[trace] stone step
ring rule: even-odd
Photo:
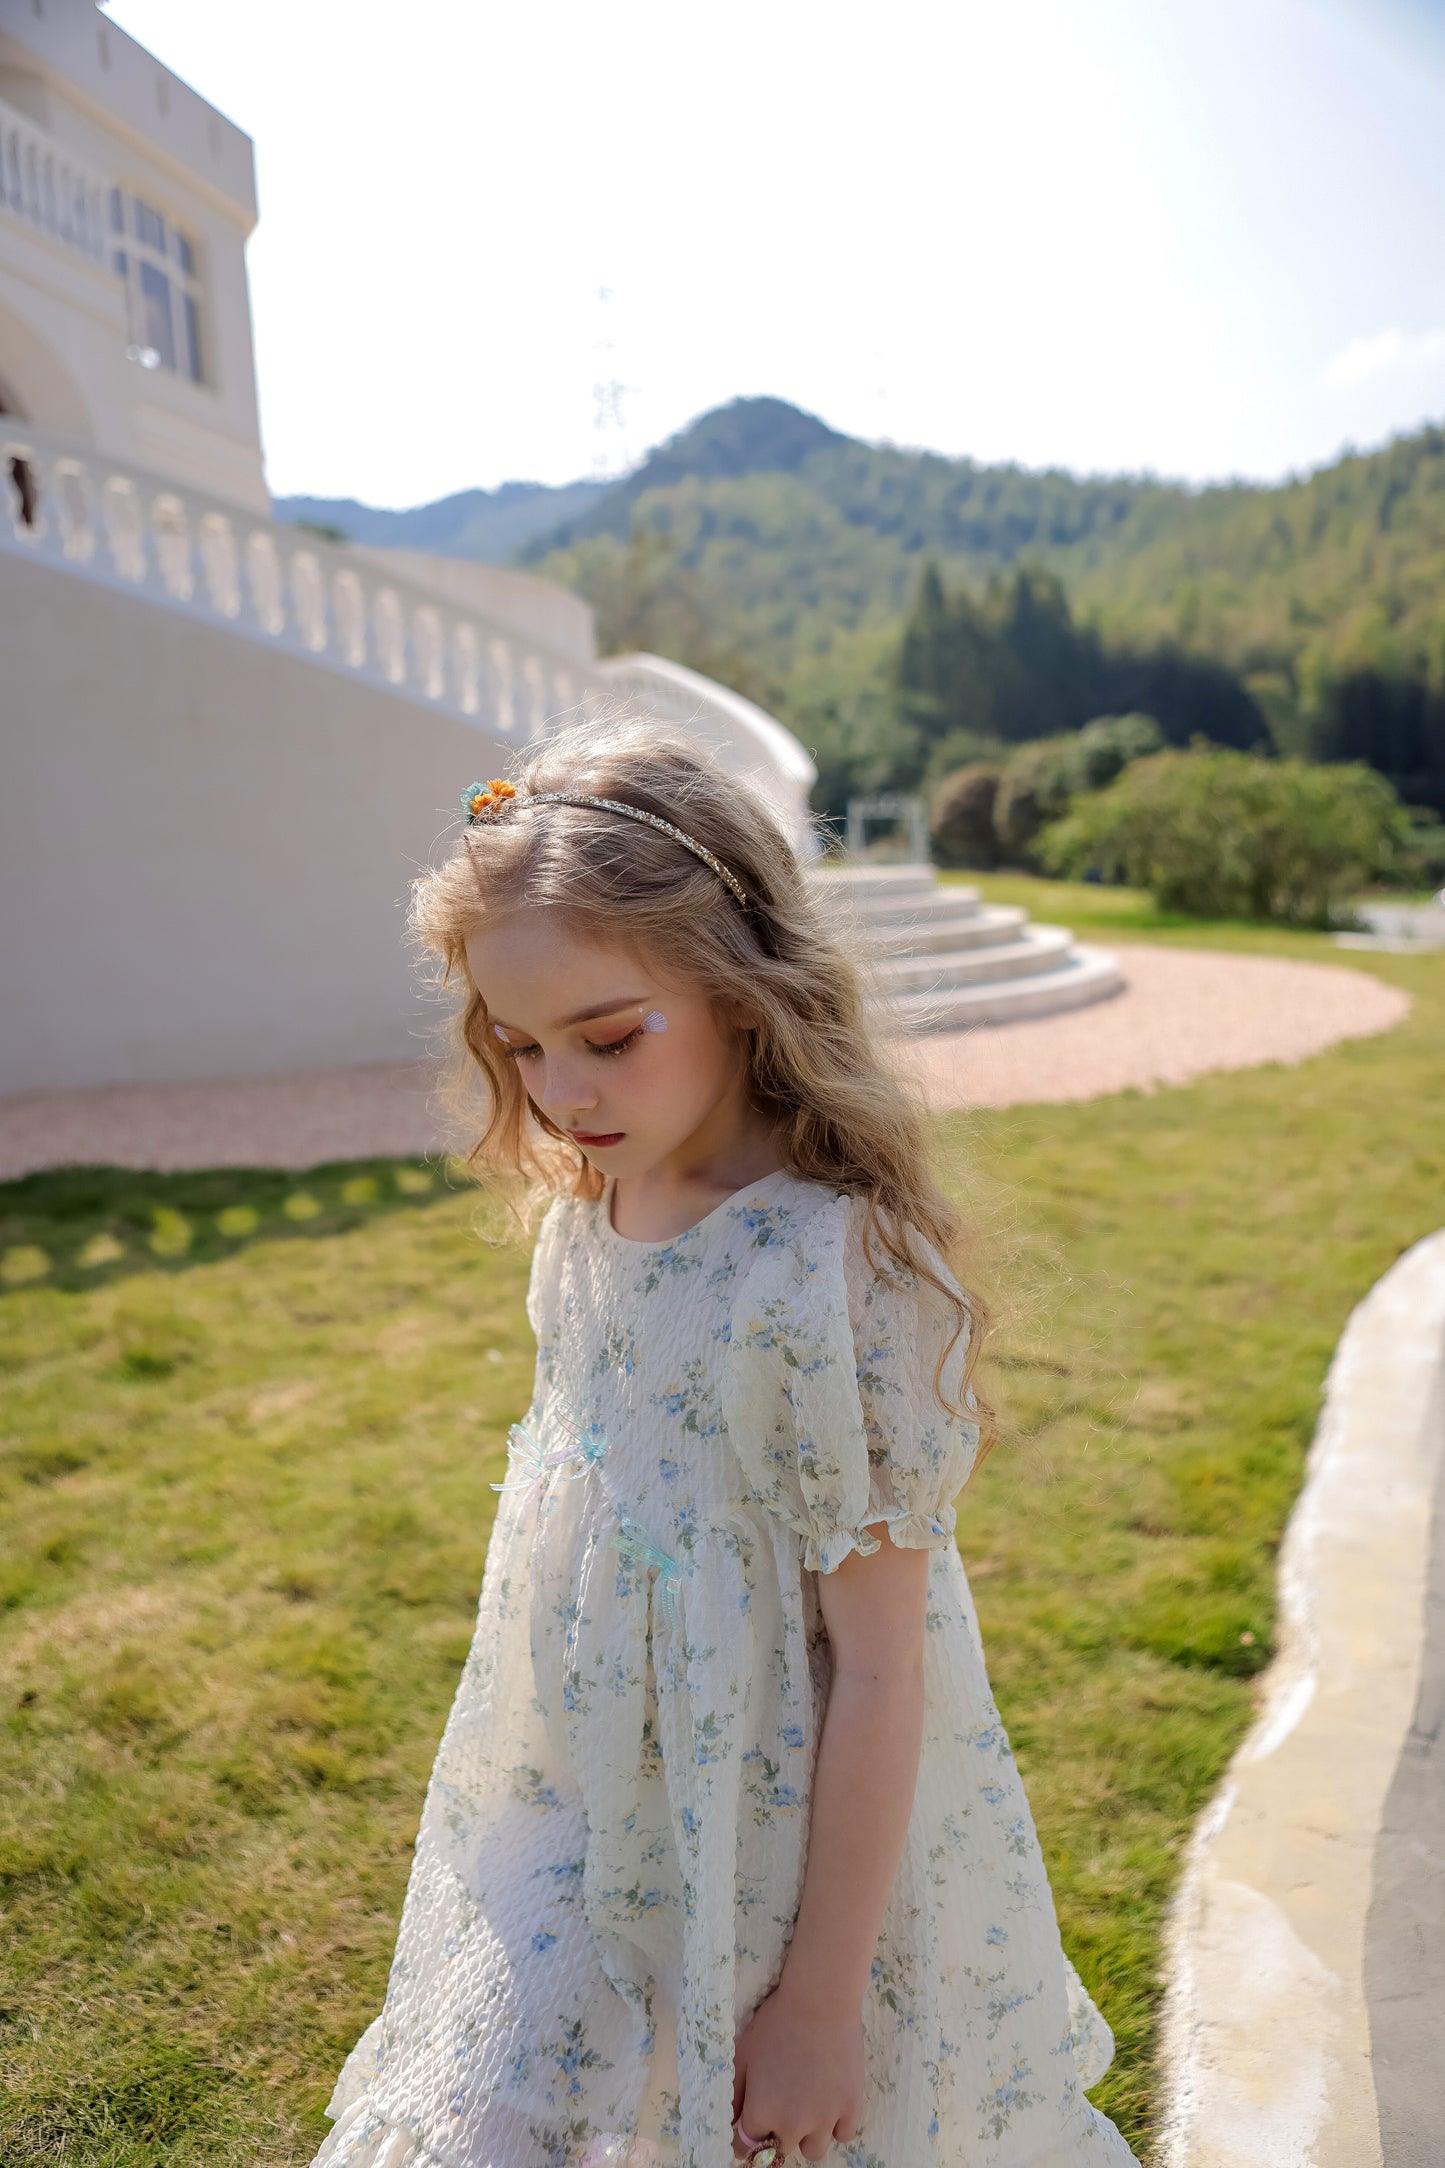
[[[940,889],[898,901],[884,897],[858,899],[851,896],[841,901],[839,908],[852,922],[868,931],[890,927],[905,929],[924,926],[939,920],[955,923],[978,914],[987,907],[974,894],[956,889]]]
[[[1070,931],[1060,927],[1028,925],[1016,939],[980,948],[881,958],[877,967],[882,984],[894,992],[928,992],[1040,975],[1058,967],[1067,958],[1073,945]]]
[[[976,887],[941,883],[931,865],[811,867],[806,876],[839,907],[839,925],[867,943],[873,952],[880,1025],[908,1034],[953,1030],[1070,1010],[1107,997],[1125,984],[1115,961],[1103,951],[1078,947],[1065,927],[1030,924],[1025,910],[983,903]]]
[[[880,1010],[880,1023],[891,1022],[893,1029],[905,1035],[963,1030],[975,1025],[997,1024],[1061,1013],[1091,1004],[1123,990],[1125,982],[1114,959],[1105,952],[1077,944],[1056,968],[1007,980],[991,981],[925,993],[909,992],[890,995]]]
[[[903,908],[945,894],[956,900],[978,902],[978,890],[960,883],[941,891],[935,869],[930,866],[888,866],[873,868],[812,867],[808,868],[806,878],[848,898],[856,907],[873,915],[876,911],[896,907]]]
[[[998,945],[1027,924],[1027,914],[1022,908],[1009,906],[969,907],[957,913],[943,911],[896,924],[886,923],[879,927],[865,920],[864,927],[877,950],[887,956],[927,953]]]

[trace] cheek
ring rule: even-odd
[[[638,1083],[642,1091],[671,1099],[705,1097],[716,1089],[725,1071],[725,1058],[710,1030],[690,1031],[675,1019],[666,1034],[646,1037],[638,1043]]]

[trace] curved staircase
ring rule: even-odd
[[[1113,956],[1076,943],[1067,928],[1031,922],[1023,908],[985,904],[974,887],[939,884],[935,868],[927,864],[860,868],[813,867],[807,876],[835,899],[852,925],[876,950],[880,983],[901,1029],[909,1034],[1046,1016],[1088,1005],[1121,990],[1125,982]]]

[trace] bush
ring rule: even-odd
[[[997,847],[993,818],[1001,771],[985,764],[974,764],[955,771],[937,786],[930,805],[929,826],[934,858],[941,866],[986,869],[996,863]]]
[[[1408,821],[1390,784],[1365,764],[1314,765],[1295,759],[1273,761],[1197,743],[1193,751],[1163,751],[1136,761],[1105,791],[1078,800],[1069,815],[1039,836],[1039,853],[1048,870],[1074,876],[1092,874],[1149,890],[1160,907],[1208,917],[1234,917],[1323,927],[1338,918],[1365,881],[1396,866],[1408,835]]]
[[[1159,724],[1152,716],[1138,712],[1115,716],[1099,716],[1082,727],[1074,742],[1072,793],[1090,792],[1106,788],[1132,762],[1162,749],[1165,742]]]
[[[1042,827],[1066,811],[1073,789],[1075,737],[1072,733],[1031,742],[1018,750],[1004,768],[994,812],[994,826],[999,845],[1010,857],[1024,857]]]

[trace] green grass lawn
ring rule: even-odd
[[[0,2158],[11,2168],[304,2163],[328,2127],[320,2113],[338,2063],[380,2001],[426,1777],[469,1636],[507,1428],[531,1394],[525,1251],[478,1240],[478,1197],[417,1164],[374,1163],[305,1175],[62,1173],[0,1187],[0,1887]],[[964,1498],[959,1522],[999,1698],[1027,1781],[1070,1947],[1117,2033],[1119,2056],[1093,2097],[1148,2151],[1162,1919],[1187,1831],[1252,1713],[1252,1680],[1271,1652],[1273,1555],[1297,1483],[1329,1355],[1350,1307],[1408,1244],[1445,1221],[1445,958],[1346,957],[1318,936],[1175,927],[1121,892],[991,879],[982,885],[1087,934],[1229,946],[1344,962],[1410,988],[1416,1004],[1402,1027],[1306,1062],[1201,1080],[1193,1087],[938,1122],[939,1171],[990,1228],[1003,1324],[989,1383],[1009,1432]]]

